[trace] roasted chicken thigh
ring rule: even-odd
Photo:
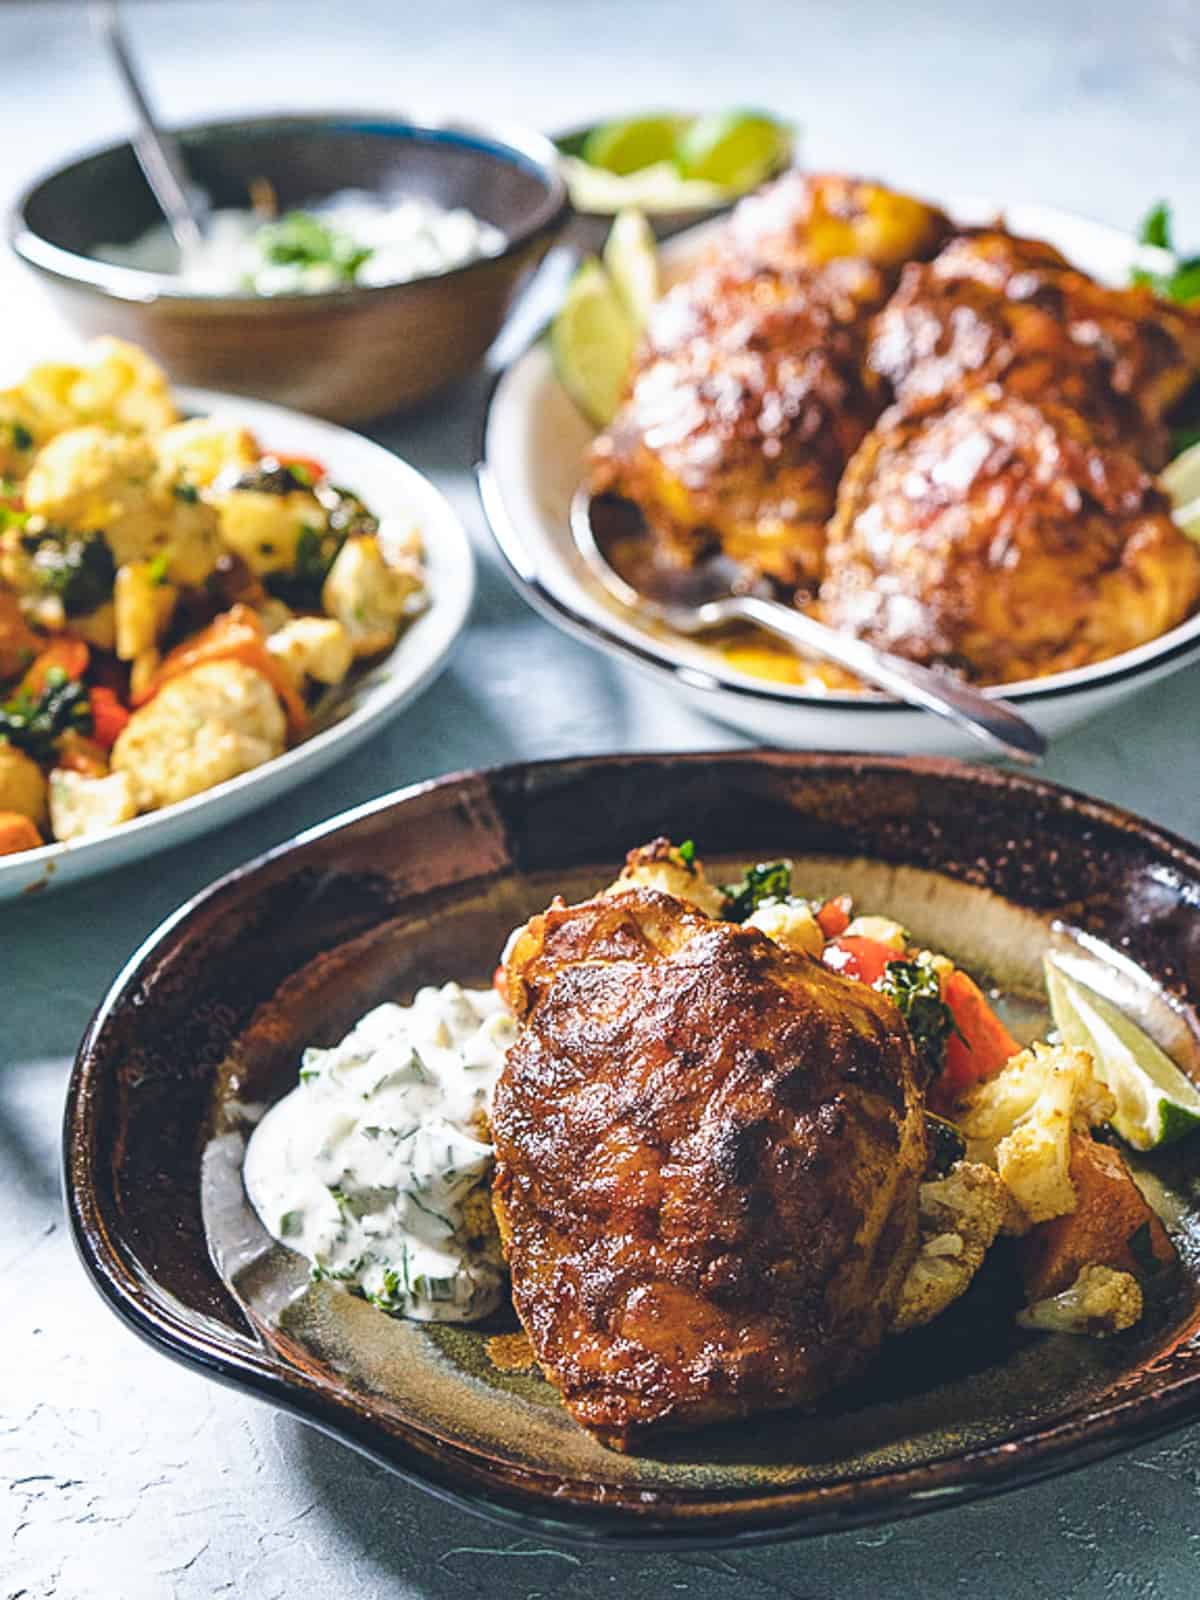
[[[771,1408],[807,1404],[862,1370],[884,1337],[918,1244],[918,1189],[926,1159],[922,1087],[914,1046],[890,1000],[751,929],[721,921],[652,888],[619,889],[577,906],[557,903],[522,929],[508,952],[505,981],[521,1030],[497,1086],[491,1117],[497,1159],[493,1201],[512,1276],[514,1302],[540,1365],[575,1418],[610,1446],[626,1450],[661,1430],[686,1428]]]
[[[1200,599],[1200,549],[1175,526],[1166,497],[1132,452],[1104,439],[1076,412],[1054,401],[1035,403],[994,384],[975,389],[932,416],[906,417],[900,407],[888,413],[862,444],[844,476],[829,538],[820,604],[825,621],[918,661],[949,665],[985,682],[1012,681],[1101,660],[1154,638],[1184,618]]]

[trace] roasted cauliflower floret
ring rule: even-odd
[[[0,737],[0,812],[18,813],[42,828],[47,814],[47,784],[40,767],[28,755]]]
[[[159,581],[151,562],[136,562],[119,567],[115,578],[113,612],[115,654],[122,660],[133,661],[155,647],[170,619],[177,599],[177,591],[173,585]]]
[[[161,557],[171,581],[186,586],[199,586],[212,571],[219,555],[216,512],[197,498],[182,498],[175,492],[177,485],[160,470],[152,443],[143,436],[123,435],[96,424],[59,433],[39,454],[25,485],[25,506],[32,515],[68,530],[102,530],[118,566]]]
[[[157,432],[170,426],[179,419],[164,371],[140,348],[115,338],[105,337],[94,340],[89,347],[90,362],[79,373],[67,393],[67,404],[78,420],[100,421],[112,427],[133,431]]]
[[[57,840],[68,840],[115,827],[137,815],[138,809],[133,780],[128,772],[120,771],[101,776],[86,775],[75,770],[55,769],[49,779],[49,807],[52,833]]]
[[[904,1332],[933,1320],[966,1290],[1004,1223],[1008,1206],[1008,1195],[1001,1177],[987,1165],[959,1160],[945,1177],[922,1183],[919,1192],[920,1250],[904,1281],[892,1323],[892,1332]]]
[[[324,685],[335,685],[341,682],[349,671],[354,659],[353,645],[344,625],[335,619],[303,616],[287,620],[266,638],[266,647],[288,670],[298,688],[303,688],[307,678]]]
[[[159,434],[154,442],[160,466],[177,480],[201,489],[210,487],[224,471],[250,469],[258,458],[258,447],[254,436],[249,430],[215,417],[197,417],[178,423]]]
[[[378,538],[369,534],[346,539],[323,584],[321,599],[324,611],[342,623],[351,638],[356,658],[374,655],[393,645],[402,622],[420,609],[424,593],[424,573],[419,561],[413,556],[399,556],[392,563],[385,559]]]
[[[660,837],[647,844],[629,851],[619,876],[604,893],[611,894],[634,888],[657,890],[698,908],[711,917],[720,918],[727,897],[707,880],[702,862],[693,856],[689,859],[665,837]]]
[[[281,494],[250,488],[233,488],[217,495],[221,537],[226,546],[238,554],[252,572],[260,576],[295,570],[300,543],[306,532],[312,540],[317,541],[326,528],[327,514],[310,490],[300,488]]]
[[[745,922],[744,926],[758,929],[784,948],[819,958],[824,948],[824,937],[810,905],[800,898],[765,900]]]
[[[178,802],[272,759],[284,750],[286,729],[285,717],[275,692],[262,674],[235,660],[218,660],[201,664],[168,680],[150,703],[134,713],[112,750],[112,770],[128,773],[133,781],[140,809],[147,810]]]
[[[1020,1326],[1035,1330],[1101,1337],[1128,1329],[1140,1320],[1143,1309],[1142,1291],[1134,1275],[1103,1265],[1084,1266],[1072,1286],[1060,1293],[1037,1302],[1018,1314],[1017,1321]]]
[[[1072,1132],[1082,1133],[1109,1120],[1116,1108],[1111,1092],[1095,1077],[1091,1057],[1084,1051],[1038,1043],[1013,1058],[996,1076],[975,1087],[965,1099],[957,1119],[968,1144],[968,1158],[996,1168],[1030,1224],[1074,1211],[1077,1195],[1069,1173]]]

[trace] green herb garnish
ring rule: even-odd
[[[359,270],[373,254],[372,248],[358,244],[350,235],[330,227],[311,214],[300,210],[288,213],[276,222],[265,225],[258,233],[256,242],[264,263],[274,265],[292,265],[304,268],[326,267],[342,282],[352,283]]]
[[[949,1007],[942,1001],[940,979],[931,959],[925,951],[912,960],[899,959],[888,963],[874,987],[892,999],[906,1022],[918,1051],[933,1076],[937,1076],[944,1066],[946,1045],[952,1033],[961,1036]]]
[[[679,845],[677,853],[683,864],[690,867],[694,863],[696,848],[693,839],[688,839]]]
[[[92,716],[87,689],[82,683],[68,678],[61,668],[51,668],[47,673],[44,687],[38,695],[22,690],[0,706],[0,737],[41,763],[52,761],[58,740],[69,730],[88,735],[92,732]]]
[[[196,504],[199,500],[199,492],[195,485],[181,481],[175,484],[172,491],[175,499],[186,504]]]
[[[1200,255],[1186,258],[1176,257],[1174,269],[1167,273],[1154,273],[1138,267],[1132,273],[1132,281],[1152,287],[1161,296],[1183,304],[1200,299]],[[1165,202],[1158,202],[1144,218],[1138,233],[1139,243],[1174,253],[1170,208]]]
[[[12,443],[17,450],[24,452],[31,450],[34,445],[34,436],[23,424],[14,421],[10,424]]]
[[[723,913],[726,920],[744,922],[764,902],[770,900],[786,901],[791,895],[791,863],[785,860],[769,863],[760,863],[747,869],[740,882],[722,886],[722,892],[729,901]]]
[[[21,548],[30,558],[32,583],[41,593],[58,596],[67,616],[87,615],[111,599],[115,574],[115,564],[111,549],[100,531],[76,533],[49,526],[36,533],[25,532],[20,535]]]

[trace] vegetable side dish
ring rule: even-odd
[[[332,1278],[384,1310],[427,1320],[465,1322],[490,1313],[502,1293],[498,1240],[479,1202],[495,1150],[491,1200],[515,1306],[537,1363],[574,1418],[615,1449],[635,1449],[657,1433],[814,1401],[861,1375],[889,1339],[933,1321],[966,1291],[1002,1234],[1012,1240],[1026,1295],[1018,1320],[1027,1329],[1106,1336],[1131,1328],[1172,1281],[1176,1250],[1113,1139],[1146,1149],[1200,1127],[1200,1093],[1132,1022],[1057,968],[1047,970],[1058,1041],[1021,1047],[976,981],[945,954],[920,948],[894,919],[857,912],[847,895],[813,903],[793,894],[790,862],[760,863],[724,887],[710,881],[692,845],[659,840],[631,852],[616,882],[580,905],[556,901],[511,935],[491,992],[447,986],[371,1012],[335,1050],[306,1052],[299,1087],[268,1114],[249,1141],[245,1186],[268,1231],[309,1258],[314,1278]]]
[[[790,174],[740,204],[695,268],[653,307],[641,337],[611,342],[613,371],[593,387],[592,417],[608,424],[590,449],[590,488],[635,502],[661,561],[688,566],[720,552],[782,596],[884,649],[991,684],[1036,677],[1102,660],[1155,638],[1184,619],[1200,601],[1200,549],[1178,529],[1159,473],[1170,457],[1177,408],[1200,373],[1200,307],[1157,295],[1149,284],[1110,289],[1077,270],[1052,246],[993,227],[964,229],[937,208],[873,182],[840,176]],[[595,371],[595,263],[587,264],[573,294],[592,303],[593,346],[578,348]],[[580,360],[559,359],[559,371],[577,396]]]
[[[214,416],[181,420],[162,372],[138,348],[101,339],[86,366],[43,365],[0,396],[0,854],[32,849],[49,840],[75,840],[195,795],[275,757],[304,736],[315,700],[345,679],[356,661],[389,649],[426,596],[419,536],[385,541],[378,520],[353,492],[330,482],[320,462],[271,455],[242,427]]]

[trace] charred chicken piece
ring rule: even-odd
[[[506,963],[509,997],[522,1026],[497,1087],[491,1119],[497,1157],[493,1202],[512,1275],[514,1302],[540,1365],[575,1418],[609,1446],[628,1450],[655,1433],[812,1401],[865,1368],[882,1339],[918,1245],[918,1189],[927,1158],[921,1086],[913,1045],[890,1000],[749,929],[716,920],[655,889],[632,888],[569,907],[559,901],[520,932]]]
[[[872,180],[840,174],[793,172],[741,202],[735,209],[714,254],[771,273],[806,273],[823,268],[835,260],[853,258],[893,274],[903,263],[931,256],[951,233],[951,222],[938,208]]]
[[[906,266],[898,290],[874,322],[868,358],[871,368],[890,385],[900,406],[910,415],[925,414],[987,382],[999,381],[1010,393],[1034,401],[1052,401],[1070,406],[1107,439],[1131,447],[1144,463],[1156,469],[1164,463],[1168,441],[1162,417],[1182,396],[1200,370],[1200,312],[1166,302],[1144,288],[1109,288],[1072,269],[1052,246],[994,231],[954,238],[933,261]]]
[[[887,412],[847,468],[831,528],[819,606],[827,622],[915,660],[952,666],[984,682],[1012,681],[1098,661],[1156,637],[1183,619],[1200,599],[1200,550],[1175,527],[1166,498],[1132,452],[1105,441],[1080,414],[1056,402],[1035,403],[989,384],[931,416],[909,418],[900,408]]]
[[[885,286],[878,272],[859,263],[838,263],[819,278],[804,280],[763,275],[739,277],[714,269],[673,289],[657,307],[630,380],[627,399],[610,429],[592,447],[592,491],[617,493],[638,504],[664,558],[687,566],[716,550],[788,589],[813,586],[819,576],[826,527],[844,466],[883,405],[883,387],[862,365],[864,311],[881,303]]]

